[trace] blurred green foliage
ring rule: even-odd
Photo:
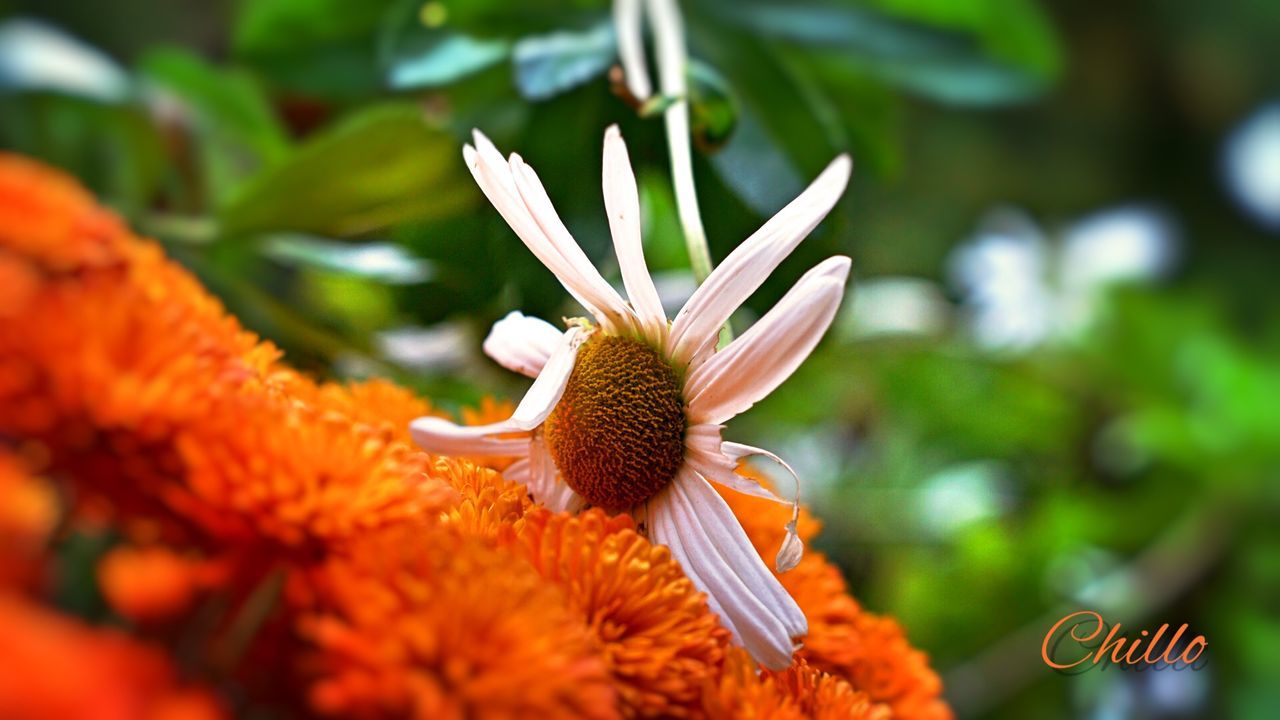
[[[1274,4],[1039,2],[1032,0],[689,0],[682,4],[689,36],[697,179],[713,256],[720,259],[839,152],[851,150],[858,169],[847,198],[734,320],[744,325],[775,302],[804,269],[834,252],[853,255],[860,280],[907,275],[933,284],[938,305],[928,330],[889,334],[856,333],[857,288],[831,336],[789,383],[734,424],[732,436],[778,449],[806,473],[806,495],[827,524],[819,545],[846,569],[854,592],[871,608],[897,615],[942,671],[961,717],[1272,717],[1280,703],[1280,300],[1274,282],[1280,243],[1244,218],[1219,187],[1218,151],[1226,133],[1257,104],[1280,93],[1280,65],[1267,61],[1280,13]],[[459,153],[473,126],[536,166],[567,224],[607,276],[617,278],[597,184],[603,128],[619,122],[639,174],[649,265],[674,287],[689,283],[659,120],[639,115],[607,78],[617,47],[603,0],[368,0],[252,0],[234,4],[124,0],[111,8],[67,0],[0,2],[5,23],[0,39],[0,145],[65,167],[198,274],[246,324],[283,345],[293,362],[322,375],[385,374],[450,406],[519,391],[519,383],[477,353],[488,324],[512,308],[551,319],[574,313],[561,289],[476,192]],[[1085,330],[1011,352],[984,346],[967,333],[965,292],[948,282],[949,258],[994,203],[1016,202],[1053,228],[1097,209],[1135,200],[1157,203],[1171,214],[1183,237],[1174,278],[1105,289]],[[1136,628],[1187,622],[1210,639],[1209,669],[1165,682],[1116,670],[1066,678],[1039,663],[1039,639],[1061,613],[1092,606]],[[409,328],[407,348],[387,333]]]

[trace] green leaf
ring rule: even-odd
[[[517,3],[506,0],[432,0],[424,4],[424,15],[431,15],[436,27],[448,27],[479,37],[515,37],[531,33],[545,33],[567,28],[580,28],[598,19],[602,12],[607,12],[610,4],[607,0],[523,0]]]
[[[473,201],[473,184],[464,172],[457,142],[452,137],[427,125],[416,106],[397,104],[372,107],[311,138],[286,161],[265,171],[234,195],[220,215],[224,235],[290,230],[340,237],[353,236],[404,221],[436,217],[455,212]]]
[[[753,211],[762,216],[769,216],[803,191],[804,183],[798,171],[786,156],[772,141],[752,114],[744,112],[739,115],[738,128],[730,141],[721,150],[711,157],[711,163],[721,178]]]
[[[531,100],[542,100],[583,84],[603,73],[613,61],[617,53],[614,34],[610,23],[602,22],[585,31],[577,32],[566,31],[523,38],[516,43],[513,54],[516,84],[522,96]]]
[[[198,148],[207,191],[215,201],[223,198],[244,179],[265,167],[280,161],[288,153],[289,141],[262,90],[252,76],[242,70],[217,68],[208,64],[199,57],[182,50],[166,49],[151,52],[140,61],[140,72],[151,82],[151,91],[163,93],[180,103],[190,121]]]
[[[1044,91],[1061,65],[1055,37],[1033,5],[1015,0],[975,0],[957,4],[1007,5],[1008,14],[995,9],[956,16],[955,11],[916,12],[899,16],[865,5],[832,2],[786,3],[755,0],[743,3],[713,0],[708,5],[714,18],[762,36],[809,48],[814,54],[836,56],[890,83],[935,100],[957,104],[990,105],[1025,101]],[[911,5],[912,0],[900,0],[892,7],[899,12]]]
[[[1025,68],[1043,77],[1054,78],[1062,69],[1062,51],[1051,23],[1034,0],[873,0],[873,4],[893,16],[922,22],[949,29],[973,33],[992,58]]]
[[[0,147],[34,157],[70,172],[107,203],[136,221],[166,187],[173,171],[164,140],[145,109],[132,104],[108,104],[63,94],[32,92],[9,96],[0,95]]]
[[[233,55],[261,72],[275,85],[293,92],[324,98],[343,100],[370,96],[383,85],[376,55],[374,39],[384,17],[393,4],[393,0],[254,0],[237,4],[240,10],[236,20],[232,40]]]
[[[449,84],[492,66],[508,57],[511,51],[511,44],[504,40],[486,40],[455,33],[431,33],[429,37],[416,39],[410,46],[396,49],[387,74],[388,85],[396,90],[441,86]]]

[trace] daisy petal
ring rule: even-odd
[[[841,300],[850,265],[849,258],[837,256],[821,263],[807,273],[768,313],[728,346],[712,355],[689,374],[685,387],[689,422],[719,424],[744,411],[771,392],[789,376],[809,354],[830,325]]]
[[[506,480],[524,485],[529,485],[531,476],[531,463],[529,457],[523,457],[509,465],[501,474]]]
[[[523,430],[531,430],[542,423],[550,414],[562,395],[574,366],[579,349],[589,334],[580,327],[575,326],[566,331],[561,337],[560,343],[548,359],[543,369],[515,409],[510,421]]]
[[[642,328],[650,339],[660,343],[665,341],[666,318],[660,299],[647,267],[643,251],[638,190],[626,146],[615,124],[606,130],[604,143],[602,181],[605,205],[615,249],[627,294]]]
[[[535,171],[525,163],[519,155],[513,153],[509,160],[509,168],[520,196],[546,237],[573,273],[585,283],[584,293],[607,317],[610,322],[601,324],[619,329],[629,328],[634,315],[617,291],[606,282],[574,239],[560,218]]]
[[[466,163],[481,190],[531,252],[555,275],[565,289],[602,324],[611,324],[628,312],[617,293],[608,285],[588,261],[584,264],[570,262],[553,239],[548,237],[539,221],[520,193],[510,166],[486,136],[477,130],[472,132],[476,146],[465,146],[463,152]]]
[[[411,435],[417,445],[430,452],[449,455],[482,455],[515,456],[523,455],[527,438],[500,438],[495,436],[531,432],[548,417],[563,393],[574,365],[578,351],[587,334],[581,327],[574,327],[562,334],[559,344],[509,419],[485,425],[473,426],[461,426],[442,418],[431,416],[418,417],[410,425]]]
[[[843,193],[851,172],[851,161],[847,155],[841,155],[833,161],[807,189],[734,250],[693,294],[672,323],[669,344],[672,358],[678,363],[687,363],[694,353],[713,339],[730,316],[763,282],[776,267],[826,215]]]
[[[543,320],[526,316],[517,311],[513,311],[494,324],[483,344],[484,353],[504,367],[530,377],[537,377],[561,340],[563,333],[553,325]]]
[[[790,666],[794,645],[793,639],[807,633],[807,623],[800,609],[762,562],[724,500],[693,469],[685,468],[664,493],[648,504],[654,540],[668,546],[693,582],[709,594],[709,602],[755,659],[767,668],[778,670]]]
[[[411,436],[416,444],[426,451],[440,455],[465,456],[519,457],[527,452],[528,437],[494,437],[522,432],[517,428],[509,427],[509,421],[483,426],[461,426],[443,418],[427,416],[413,420],[410,425]]]

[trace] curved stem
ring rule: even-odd
[[[707,240],[698,205],[692,166],[686,72],[687,60],[683,25],[675,0],[649,0],[647,7],[655,38],[660,89],[672,101],[663,114],[672,170],[672,179],[678,214],[695,279],[700,283],[711,273],[712,265]]]

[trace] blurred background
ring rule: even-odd
[[[730,437],[775,449],[802,472],[805,499],[826,523],[818,545],[844,568],[854,594],[869,608],[897,616],[941,672],[960,718],[1275,718],[1280,711],[1280,69],[1280,5],[1274,2],[957,0],[685,0],[698,189],[714,259],[722,258],[842,150],[853,152],[856,178],[839,207],[733,321],[744,328],[822,257],[852,255],[857,279],[829,336],[793,379],[730,427]],[[522,392],[520,381],[478,353],[489,324],[512,308],[551,319],[574,313],[561,289],[480,196],[461,161],[460,146],[474,126],[533,164],[586,252],[617,280],[598,184],[603,128],[619,122],[640,177],[648,260],[672,309],[694,288],[672,197],[661,119],[632,104],[611,72],[618,50],[603,0],[488,0],[0,1],[0,146],[65,167],[197,274],[251,328],[282,345],[292,363],[322,376],[391,376],[452,409]],[[1088,607],[1132,631],[1185,623],[1209,640],[1208,665],[1197,671],[1052,673],[1040,660],[1040,640],[1059,616]],[[71,585],[64,604],[93,608]]]

